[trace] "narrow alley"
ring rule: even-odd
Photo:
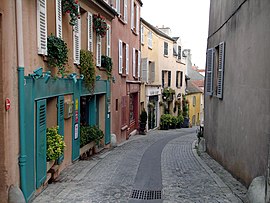
[[[204,156],[199,156],[195,148],[196,134],[196,128],[189,129],[181,129],[165,131],[159,130],[150,131],[146,136],[140,135],[133,136],[130,140],[111,150],[102,152],[86,160],[79,161],[65,169],[61,174],[57,182],[50,184],[40,195],[35,198],[33,202],[37,203],[52,202],[119,202],[229,202],[242,202],[240,192],[244,193],[244,187],[230,176],[230,178],[222,176],[234,186],[230,189],[216,174],[206,164],[213,160]],[[220,165],[218,170],[224,172]]]

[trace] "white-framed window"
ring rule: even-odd
[[[96,56],[96,66],[101,67],[101,58],[102,52],[101,54],[102,49],[101,36],[99,35],[97,35],[97,41]]]
[[[56,0],[56,36],[60,38],[62,38],[62,0]]]
[[[131,0],[131,30],[135,29],[134,28],[134,0]]]
[[[111,57],[111,28],[108,24],[108,27],[106,37],[106,55],[109,57]]]
[[[38,50],[38,54],[47,55],[47,21],[46,0],[37,0],[37,32]]]
[[[140,30],[139,24],[140,26],[139,20],[140,22],[140,6],[137,4],[136,4],[134,0],[131,0],[131,30],[132,30],[137,34],[139,34],[139,28]]]
[[[80,64],[80,57],[81,41],[81,20],[79,19],[77,19],[76,23],[73,27],[73,50],[74,64]]]
[[[129,74],[129,45],[121,40],[119,40],[119,61],[118,59],[119,63],[119,74],[124,75],[122,76],[127,75]]]
[[[88,29],[87,27],[88,43],[88,51],[94,52],[93,51],[93,17],[92,13],[88,12],[87,15],[87,25]]]
[[[152,50],[152,33],[150,30],[148,33],[148,48],[151,48]]]
[[[123,17],[124,15],[124,22],[127,23],[128,21],[128,0],[121,0],[125,2],[123,2],[124,4],[123,8],[124,7]]]
[[[164,56],[168,56],[168,42],[164,42]]]
[[[133,66],[132,64],[133,68],[132,66],[133,72],[133,77],[138,78],[140,77],[140,73],[141,61],[141,53],[140,51],[135,49],[134,47],[132,50],[132,62]]]
[[[141,44],[144,44],[144,27],[145,26],[141,25]]]
[[[120,4],[122,3],[120,1],[122,0],[116,0],[116,10],[119,14],[121,9],[119,8],[121,8]]]

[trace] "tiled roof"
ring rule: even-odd
[[[193,83],[193,81],[189,81],[187,85],[187,90],[186,88],[187,94],[198,93],[203,93],[202,89],[198,87],[198,86]]]

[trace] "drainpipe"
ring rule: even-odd
[[[25,98],[24,85],[24,59],[23,38],[23,33],[22,12],[22,0],[16,0],[16,20],[17,42],[17,46],[18,74],[18,78],[19,100],[19,121],[20,153],[19,161],[20,173],[20,184],[25,200],[26,192],[26,152],[25,133],[25,127],[24,125],[25,121],[24,116],[25,118],[24,102]]]

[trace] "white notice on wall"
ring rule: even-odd
[[[76,123],[75,126],[75,136],[74,134],[75,140],[78,139],[78,123]]]

